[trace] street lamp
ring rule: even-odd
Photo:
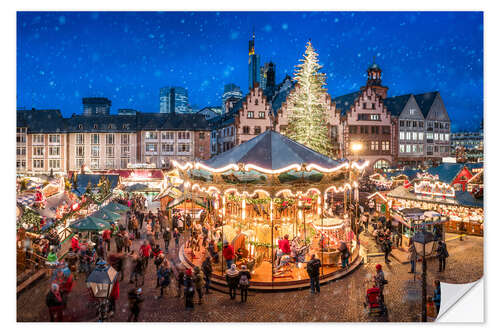
[[[91,272],[86,281],[87,286],[90,290],[93,296],[98,299],[99,303],[98,311],[99,313],[99,321],[103,321],[106,317],[108,308],[109,300],[113,287],[117,278],[117,271],[103,260],[97,262],[95,269]]]
[[[354,199],[356,204],[355,207],[355,219],[354,223],[356,236],[359,237],[358,213],[359,205],[359,190],[358,185],[354,186]],[[355,142],[351,144],[351,149],[354,154],[355,160],[357,163],[357,153],[363,149],[363,144],[359,142]],[[350,168],[350,172],[352,172],[352,168]],[[352,176],[351,179],[352,181]]]
[[[427,298],[427,271],[426,258],[429,257],[433,250],[435,245],[435,239],[433,234],[425,230],[421,230],[413,236],[413,241],[415,248],[417,254],[422,257],[422,323],[427,321],[426,296]]]

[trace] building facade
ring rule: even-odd
[[[226,105],[227,101],[231,99],[234,102],[236,102],[242,98],[243,94],[239,86],[236,85],[232,83],[224,85],[224,92],[222,98],[222,103],[223,113],[227,113]]]
[[[484,145],[483,132],[457,132],[450,134],[451,142],[451,155],[457,157],[457,161],[460,160],[460,162],[482,162],[484,159],[483,151],[484,153]]]

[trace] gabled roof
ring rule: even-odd
[[[159,130],[157,129],[165,130],[209,130],[210,127],[208,122],[203,114],[181,114],[177,113],[173,114],[167,113],[137,113],[137,130]]]
[[[386,173],[385,174],[387,178],[391,178],[396,177],[400,175],[404,175],[407,176],[408,180],[410,181],[417,177],[417,173],[421,172],[421,170],[411,169],[405,169],[403,170],[398,171],[394,172]]]
[[[475,199],[473,195],[470,193],[466,191],[456,191],[455,194],[455,199],[460,205],[465,206],[472,207],[483,208],[483,200],[479,200]]]
[[[28,133],[62,133],[66,132],[66,124],[65,120],[62,116],[60,110],[43,110],[33,109],[31,110],[21,110],[17,111],[17,116],[19,119],[19,124],[26,125],[22,127],[28,127]]]
[[[213,168],[219,168],[232,163],[236,164],[241,163],[245,164],[250,163],[255,164],[262,168],[275,170],[283,168],[295,163],[301,164],[304,163],[308,164],[313,163],[325,168],[332,168],[341,164],[341,162],[331,159],[272,130],[268,130],[263,133],[250,140],[231,149],[202,163]]]
[[[345,115],[350,109],[356,99],[361,95],[361,91],[357,91],[352,93],[336,97],[332,99],[335,104],[336,110],[340,111],[341,115]]]
[[[477,162],[479,163],[465,163],[465,165],[469,170],[470,171],[472,172],[473,169],[484,169],[483,164],[482,162]]]
[[[399,116],[408,102],[411,96],[411,94],[406,94],[404,95],[396,96],[387,98],[383,100],[383,102],[389,112],[394,116]]]
[[[452,182],[458,174],[464,167],[464,164],[454,163],[443,163],[438,166],[429,168],[427,171],[430,174],[439,176],[439,180],[448,184]]]
[[[427,118],[427,116],[434,101],[438,93],[437,91],[433,92],[429,92],[421,94],[415,95],[414,96],[417,103],[420,108],[424,118]]]

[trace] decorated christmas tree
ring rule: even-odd
[[[313,47],[310,41],[306,44],[306,50],[302,60],[300,59],[301,64],[297,65],[293,78],[297,83],[294,90],[290,95],[291,107],[291,111],[287,128],[286,135],[290,138],[320,153],[328,156],[332,156],[332,146],[328,131],[326,105],[323,104],[326,92],[325,85],[325,74],[318,71],[323,67],[318,62],[318,56]]]

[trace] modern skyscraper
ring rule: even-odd
[[[160,89],[160,113],[189,113],[188,102],[188,92],[186,88],[180,87],[165,87]]]
[[[276,71],[275,64],[271,62],[268,62],[263,65],[265,66],[260,67],[260,86],[263,90],[267,92],[271,92],[274,90],[275,84],[275,75]]]
[[[88,97],[82,99],[83,105],[83,116],[100,115],[109,115],[110,111],[111,102],[108,98],[94,97]]]
[[[259,55],[255,54],[255,33],[253,33],[252,38],[249,42],[249,89],[252,89],[255,83],[260,83],[260,59]]]
[[[227,112],[226,107],[226,101],[229,99],[239,100],[241,99],[243,95],[241,90],[240,87],[232,83],[224,85],[224,92],[222,98],[222,108],[224,113]]]

